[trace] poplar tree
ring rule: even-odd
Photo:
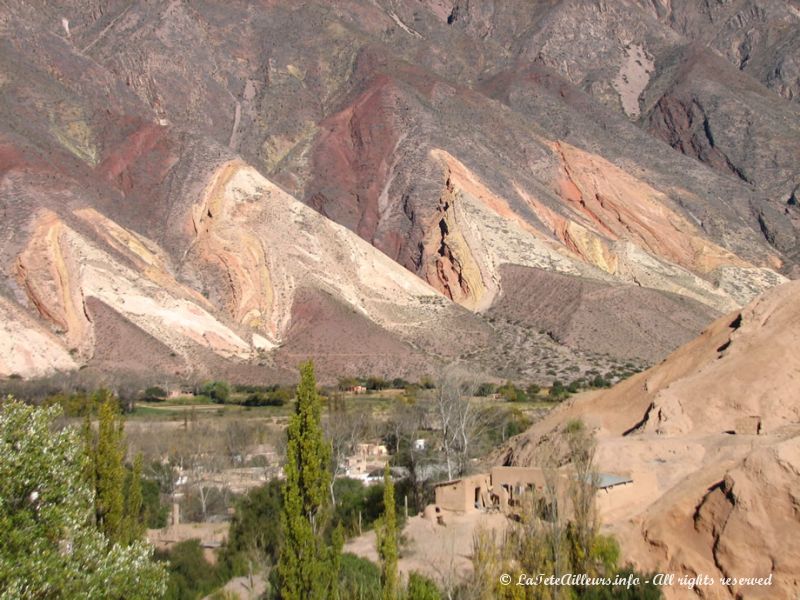
[[[96,445],[94,449],[94,466],[96,498],[95,499],[96,521],[99,528],[111,542],[123,542],[126,536],[124,530],[124,489],[126,475],[124,465],[125,449],[123,441],[123,424],[118,405],[109,392],[99,409],[98,433]]]
[[[83,427],[84,451],[88,459],[85,463],[84,477],[94,491],[94,520],[97,527],[111,543],[130,544],[144,536],[144,519],[142,513],[143,498],[141,485],[142,469],[142,457],[137,455],[130,475],[123,464],[127,450],[124,438],[124,424],[117,401],[110,392],[104,390],[98,393],[102,402],[99,407],[97,434],[93,431],[88,415]]]
[[[284,503],[281,518],[283,542],[278,564],[279,593],[282,600],[322,600],[328,598],[338,577],[333,568],[338,562],[335,558],[337,549],[329,547],[325,541],[326,528],[330,521],[331,513],[329,493],[331,449],[324,438],[321,423],[321,401],[317,393],[313,364],[309,361],[300,367],[301,378],[296,394],[296,409],[290,420],[287,432],[285,479],[283,490]]]
[[[378,551],[381,563],[382,600],[397,600],[398,596],[398,532],[394,491],[394,487],[388,463],[387,462],[384,473],[384,491],[383,495],[384,509],[384,514],[378,530]]]
[[[144,515],[142,513],[143,502],[142,481],[143,459],[141,453],[138,453],[134,461],[128,484],[126,498],[124,532],[126,543],[131,543],[142,538],[145,531]]]

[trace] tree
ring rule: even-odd
[[[438,422],[441,446],[444,453],[448,477],[451,481],[454,477],[464,473],[472,449],[471,445],[482,426],[481,412],[473,399],[477,385],[468,374],[455,368],[451,367],[442,372],[437,382],[434,397],[434,412]]]
[[[69,426],[57,431],[53,423],[61,411],[56,406],[44,409],[30,407],[8,398],[0,409],[0,529],[3,533],[0,549],[0,599],[69,598],[149,599],[164,596],[167,576],[162,566],[152,561],[152,548],[139,541],[127,546],[109,540],[91,523],[95,504],[94,491],[85,477],[87,458],[77,431]]]
[[[394,487],[388,462],[384,471],[384,493],[383,497],[384,507],[384,514],[380,525],[377,531],[378,552],[381,562],[381,572],[382,594],[383,600],[397,600],[398,594],[398,532],[394,491]]]
[[[228,401],[230,394],[230,388],[226,381],[213,381],[205,384],[201,389],[201,394],[210,398],[214,403],[223,404]]]
[[[128,478],[125,511],[125,523],[123,529],[124,534],[126,537],[124,542],[129,544],[143,537],[146,526],[146,516],[143,510],[144,501],[143,499],[142,478],[143,458],[140,452],[135,458],[132,470]]]
[[[106,537],[113,542],[123,542],[128,537],[124,531],[125,501],[124,490],[126,475],[124,465],[125,449],[123,437],[123,423],[117,403],[109,392],[99,408],[97,437],[95,439],[90,428],[86,433],[91,436],[87,444],[93,467],[93,480],[95,492],[95,512],[97,525]]]
[[[417,447],[414,441],[420,437],[420,431],[429,420],[429,414],[430,404],[403,399],[399,399],[393,406],[388,420],[385,438],[387,447],[394,448],[394,461],[396,465],[408,468],[408,476],[405,481],[411,492],[411,504],[420,511],[428,502],[426,495],[426,482],[431,475],[430,460],[430,450],[426,447]]]
[[[353,454],[359,442],[365,438],[371,427],[370,414],[362,411],[355,414],[348,413],[344,399],[337,393],[328,403],[328,416],[325,426],[326,438],[330,441],[332,452],[332,468],[333,476],[330,481],[330,493],[333,506],[337,504],[334,483],[339,475],[344,474],[344,460]]]
[[[143,392],[142,399],[149,401],[163,401],[167,398],[168,392],[164,388],[157,386],[150,386]]]
[[[596,509],[595,498],[598,476],[594,467],[594,461],[596,445],[594,438],[581,421],[570,421],[565,430],[570,460],[574,474],[568,486],[568,493],[573,515],[567,531],[570,544],[571,564],[581,572],[592,574],[596,572],[593,552],[599,527]]]
[[[325,442],[320,421],[321,403],[317,392],[313,365],[310,361],[300,366],[301,378],[298,388],[295,414],[291,416],[287,432],[287,444],[281,520],[283,543],[277,569],[280,596],[285,600],[321,600],[328,597],[334,581],[338,581],[339,574],[331,571],[337,549],[326,545],[324,533],[330,518],[329,484],[331,476],[329,471],[331,447]]]
[[[227,578],[226,565],[209,563],[204,554],[199,540],[191,539],[177,543],[167,551],[158,552],[157,557],[168,565],[169,577],[166,594],[163,600],[183,600],[189,598],[200,598],[210,593],[224,583]]]
[[[551,387],[548,394],[550,399],[554,401],[558,401],[568,397],[569,393],[561,381],[556,379],[552,383]]]
[[[227,463],[228,455],[225,436],[221,435],[219,431],[204,421],[198,422],[192,420],[185,429],[173,432],[171,455],[175,457],[181,473],[186,475],[188,482],[187,500],[196,500],[198,504],[196,518],[205,522],[214,502],[219,500],[225,493],[224,481],[219,477],[219,473]]]
[[[129,545],[143,537],[146,525],[146,516],[143,509],[142,474],[142,457],[138,454],[130,473],[124,463],[127,447],[124,437],[124,424],[117,400],[107,390],[101,390],[100,394],[103,399],[98,411],[98,428],[96,436],[87,414],[83,429],[83,447],[87,459],[84,469],[84,477],[94,491],[95,513],[94,520],[97,526],[110,541]]]
[[[250,575],[268,565],[274,565],[277,561],[280,550],[280,522],[275,520],[275,515],[281,513],[283,505],[281,483],[277,480],[272,480],[262,486],[251,490],[237,502],[235,514],[231,522],[227,542],[222,551],[222,559],[235,574],[246,574]]]

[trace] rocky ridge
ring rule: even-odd
[[[800,326],[800,284],[793,282],[772,289],[743,309],[719,318],[696,339],[678,349],[660,364],[600,394],[570,401],[513,441],[498,461],[522,465],[536,463],[537,448],[571,420],[579,418],[596,432],[598,443],[597,462],[600,471],[629,474],[634,482],[599,496],[601,518],[622,542],[623,554],[641,569],[690,575],[710,574],[718,583],[691,591],[675,587],[664,589],[669,597],[733,598],[738,597],[793,598],[800,589],[796,483],[800,472],[800,404],[798,400],[800,365],[792,348]],[[771,572],[775,582],[769,587],[718,584],[721,578],[767,577]]]

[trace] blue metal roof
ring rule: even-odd
[[[603,489],[610,488],[619,485],[630,483],[633,481],[630,477],[604,473],[598,473],[595,482],[597,489]]]

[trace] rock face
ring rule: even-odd
[[[601,471],[630,473],[634,483],[598,498],[604,523],[621,538],[624,555],[642,569],[693,575],[704,573],[715,577],[717,585],[698,588],[697,593],[704,598],[794,598],[800,590],[800,555],[797,488],[800,480],[800,360],[793,349],[800,330],[800,283],[790,282],[769,291],[748,306],[718,319],[699,337],[678,349],[660,364],[594,397],[571,401],[514,441],[499,460],[525,465],[536,461],[536,447],[571,419],[580,418],[596,430],[598,439],[598,466]],[[719,584],[720,578],[766,577],[773,574],[773,584],[767,588],[738,583]],[[668,597],[684,598],[689,591],[667,587]]]
[[[173,374],[231,368],[261,379],[312,348],[333,369],[387,368],[408,361],[408,372],[432,360],[466,360],[487,376],[545,379],[534,349],[584,370],[594,362],[662,358],[712,317],[730,310],[798,273],[797,104],[758,73],[700,47],[703,19],[735,19],[759,32],[786,22],[777,38],[749,32],[752,60],[771,65],[779,53],[787,62],[781,76],[790,90],[793,11],[763,0],[751,20],[744,0],[734,9],[699,11],[688,3],[593,2],[329,1],[248,3],[120,2],[114,0],[62,0],[9,3],[0,10],[0,115],[0,255],[4,264],[0,290],[17,330],[67,352],[52,368],[121,368],[111,332],[128,331]],[[570,325],[558,315],[533,310],[522,320],[513,307],[527,300],[512,274],[517,266],[562,289],[565,305],[586,305],[585,290],[606,290],[610,299],[632,290],[640,320],[630,321],[629,344],[610,343],[578,313]],[[320,329],[324,314],[372,345],[363,352],[339,352],[306,336]],[[42,373],[44,350],[19,361],[4,350],[2,375],[25,363],[23,375]],[[404,358],[389,362],[369,357],[390,348]],[[516,357],[494,357],[493,344]]]
[[[760,0],[739,0],[731,2],[697,3],[687,0],[639,0],[638,4],[645,10],[678,32],[713,48],[735,66],[787,99],[797,101],[800,97],[800,41],[797,36],[797,28],[800,17],[800,10],[795,2],[772,2]]]

